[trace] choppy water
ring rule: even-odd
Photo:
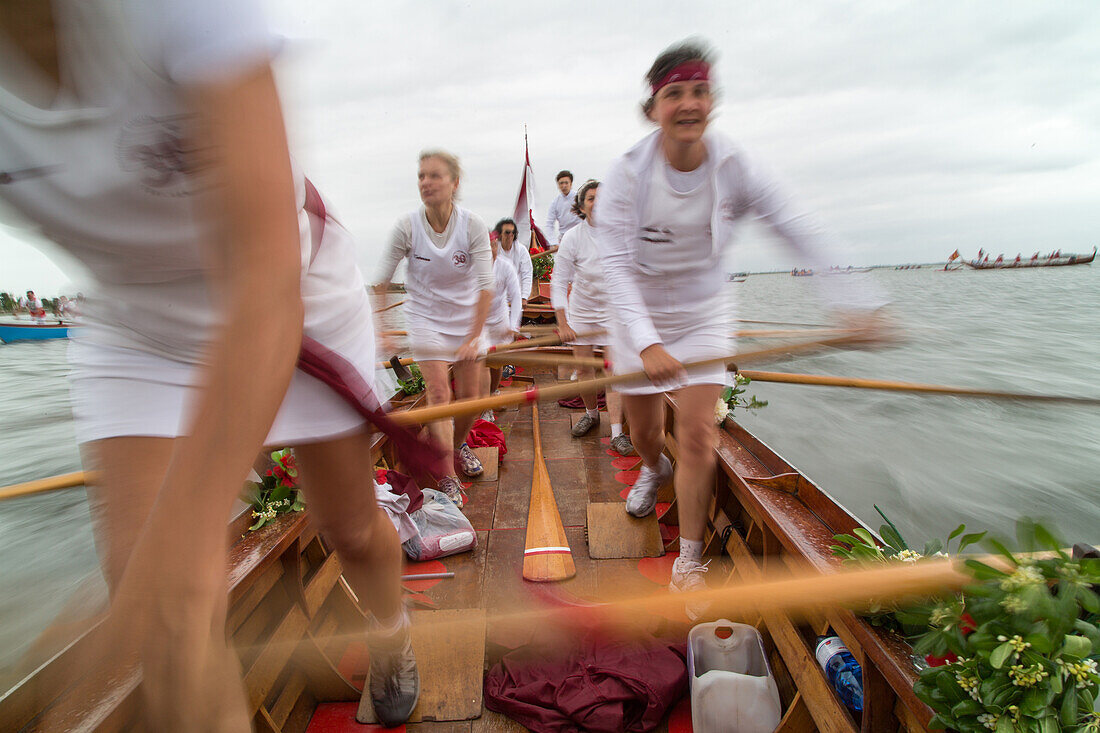
[[[1047,517],[1066,539],[1100,541],[1100,408],[933,397],[818,387],[754,383],[749,391],[771,404],[756,414],[737,414],[743,423],[867,522],[879,526],[872,504],[881,506],[912,541],[947,534],[957,523],[1008,532],[1019,515]],[[1007,272],[880,271],[843,277],[866,278],[889,294],[910,338],[901,346],[883,351],[836,352],[786,362],[772,369],[1023,391],[1100,396],[1100,341],[1094,331],[1100,307],[1100,278],[1093,267]],[[70,490],[0,504],[0,670],[26,648],[34,631],[49,621],[77,585],[99,574],[84,490]],[[79,469],[69,412],[64,343],[44,342],[0,346],[0,485]],[[813,279],[769,274],[729,285],[743,319],[820,323]]]

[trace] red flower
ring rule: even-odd
[[[293,453],[285,453],[280,460],[281,465],[288,471],[297,471],[296,457]]]
[[[376,469],[376,483],[381,484],[387,483],[387,478],[386,480],[387,472],[385,469]]]
[[[937,667],[956,662],[958,658],[956,654],[948,650],[945,655],[941,657],[937,657],[930,654],[925,657],[926,663],[931,667]]]
[[[977,626],[976,622],[971,615],[967,613],[963,613],[960,617],[959,622],[959,629],[965,636],[976,630]]]

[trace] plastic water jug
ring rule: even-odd
[[[753,626],[723,620],[695,625],[688,634],[688,666],[692,712],[692,725],[695,733],[771,733],[781,720],[782,712],[778,689],[767,659],[760,634]]]

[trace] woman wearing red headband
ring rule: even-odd
[[[689,591],[705,586],[701,556],[715,463],[716,432],[713,414],[726,378],[724,368],[688,369],[684,364],[731,354],[733,326],[723,285],[722,253],[732,237],[735,222],[748,214],[760,218],[805,261],[823,263],[824,244],[818,232],[726,137],[707,130],[713,108],[712,53],[703,43],[688,41],[664,51],[646,74],[652,96],[642,105],[645,116],[660,127],[619,158],[602,186],[597,211],[597,235],[606,254],[605,275],[610,301],[617,304],[611,325],[616,374],[644,370],[652,384],[622,387],[633,442],[645,466],[627,498],[626,509],[633,516],[643,517],[654,511],[657,490],[673,478],[673,468],[664,453],[663,391],[676,390],[679,409],[675,428],[679,451],[674,483],[679,506],[680,556],[674,565],[670,590]],[[689,603],[688,614],[696,618],[705,608]]]

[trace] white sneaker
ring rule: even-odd
[[[705,563],[679,557],[674,561],[669,588],[670,592],[679,593],[706,590],[708,587],[703,577],[708,570],[709,561]],[[685,604],[685,612],[690,620],[695,621],[706,614],[710,608],[713,602],[698,600],[687,600]]]
[[[641,518],[646,516],[654,511],[658,490],[673,477],[673,468],[668,458],[662,454],[659,461],[657,471],[643,465],[639,475],[626,498],[626,511],[633,516]]]

